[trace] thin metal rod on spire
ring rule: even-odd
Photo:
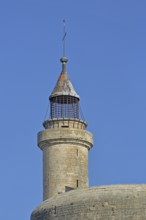
[[[66,30],[66,22],[67,21],[63,20],[63,39],[62,37],[63,45],[63,56],[65,56],[65,50],[66,48],[65,49],[66,43],[65,45],[66,42],[65,41],[67,33]]]

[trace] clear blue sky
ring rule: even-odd
[[[42,200],[42,152],[37,148],[36,139],[37,132],[42,129],[42,123],[48,103],[48,98],[55,84],[61,69],[59,60],[62,55],[62,21],[65,17],[67,23],[67,45],[66,54],[69,59],[67,68],[72,82],[81,98],[82,109],[89,125],[87,129],[93,132],[95,142],[94,147],[89,154],[89,175],[90,185],[114,184],[119,183],[146,183],[146,176],[145,172],[146,164],[146,0],[82,0],[78,1],[58,0],[2,0],[0,4],[0,96],[1,103],[0,112],[0,130],[1,134],[0,153],[0,184],[1,206],[0,219],[24,220],[29,219],[30,213]]]

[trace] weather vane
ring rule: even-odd
[[[66,42],[65,41],[67,33],[66,30],[66,22],[67,21],[63,20],[63,36],[62,40],[63,44],[63,56],[65,56],[65,49],[66,43],[65,45]]]

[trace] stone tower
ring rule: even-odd
[[[58,194],[63,193],[72,189],[80,188],[84,188],[88,186],[88,151],[92,147],[93,143],[93,138],[91,133],[85,130],[87,123],[81,119],[80,114],[80,110],[79,103],[80,99],[73,87],[69,79],[66,69],[67,58],[62,56],[61,60],[62,66],[62,70],[58,80],[54,89],[52,93],[49,98],[50,102],[50,118],[43,123],[45,130],[38,133],[38,145],[43,152],[43,199],[45,200],[49,198]]]
[[[130,185],[116,185],[104,186],[88,187],[88,150],[92,147],[93,141],[91,133],[85,130],[87,125],[85,121],[81,119],[79,111],[79,97],[75,91],[67,75],[66,69],[67,57],[61,58],[62,66],[62,71],[55,87],[50,97],[50,118],[43,123],[45,130],[38,133],[38,144],[43,152],[43,175],[44,201],[31,213],[31,220],[146,220],[146,184]]]

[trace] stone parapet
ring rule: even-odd
[[[66,128],[64,127],[69,128],[84,129],[87,127],[87,122],[84,121],[79,119],[73,118],[52,118],[54,119],[50,119],[43,122],[43,127],[44,125],[45,129],[52,128]]]

